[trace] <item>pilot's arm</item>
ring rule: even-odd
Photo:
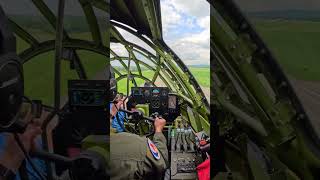
[[[161,118],[156,118],[154,123],[155,129],[155,133],[153,139],[151,143],[148,142],[148,147],[146,159],[145,164],[146,162],[146,171],[150,171],[152,175],[150,175],[152,179],[162,179],[163,176],[165,171],[169,165],[168,164],[168,152],[166,139],[162,132],[163,128],[166,124],[166,120]],[[153,143],[156,146],[155,151],[153,148],[151,144]],[[143,178],[148,179],[148,176]],[[160,154],[157,154],[157,149],[159,153]]]
[[[41,125],[42,121],[47,118],[48,113],[42,112],[41,117],[39,118],[35,118],[28,104],[23,104],[18,116],[22,117],[24,122],[29,122],[23,134],[18,134],[19,139],[21,140],[22,144],[27,152],[36,148],[38,144],[36,140],[38,136],[42,134]],[[0,164],[5,168],[9,169],[14,173],[13,176],[17,172],[25,158],[24,154],[20,148],[14,137],[11,133],[1,133],[0,143],[0,147],[2,150],[0,154]],[[40,161],[35,163],[35,164],[41,173],[45,173],[44,169],[40,165]],[[8,180],[10,177],[2,177],[0,174],[0,180]],[[30,173],[35,174],[32,170],[27,174],[30,175]],[[12,177],[15,178],[17,177]]]
[[[110,120],[113,118],[121,107],[122,105],[123,107],[123,99],[118,99],[118,100],[111,104],[110,111]]]
[[[164,125],[165,127],[166,121],[160,118],[155,118],[155,134],[153,140],[133,134],[124,132],[125,133],[117,133],[111,135],[110,144],[110,156],[111,164],[110,162],[111,172],[111,180],[141,179],[162,179],[168,164],[168,151],[166,145],[166,140],[162,132]]]

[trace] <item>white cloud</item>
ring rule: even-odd
[[[176,41],[172,44],[171,45],[172,48],[185,63],[189,65],[194,64],[209,64],[210,60],[210,39],[208,33],[209,32],[204,31],[199,34],[188,34],[187,36]]]
[[[180,12],[200,18],[208,15],[210,11],[210,7],[207,1],[205,0],[170,0],[170,1],[176,9]]]
[[[162,23],[164,28],[164,32],[168,31],[166,30],[173,27],[177,25],[177,22],[180,22],[182,19],[181,15],[179,14],[170,1],[163,1],[162,0],[161,5]]]
[[[128,53],[124,46],[118,43],[111,43],[110,46],[113,52],[115,52],[118,56],[122,56],[127,57],[128,55]]]
[[[206,16],[205,16],[199,19],[198,23],[200,27],[201,27],[207,30],[210,28],[210,16],[208,15]]]
[[[166,33],[174,28],[182,27],[193,28],[197,25],[199,25],[199,24],[198,20],[203,18],[209,15],[210,13],[210,7],[208,3],[204,0],[161,0],[161,9],[162,19],[163,29],[164,33]],[[194,23],[196,22],[197,24]]]
[[[182,60],[185,64],[189,65],[196,64],[210,64],[210,8],[209,3],[205,0],[161,0],[161,4],[162,24],[163,29],[164,39],[169,46],[173,49]],[[151,48],[136,37],[125,31],[118,29],[120,33],[124,36],[126,40],[133,42],[139,45],[152,52],[154,52]],[[124,47],[119,44],[111,44],[111,49],[122,55],[128,55]]]
[[[167,43],[177,54],[185,63],[189,65],[194,64],[210,64],[210,8],[209,3],[205,0],[162,0],[161,4],[163,27],[164,38]],[[194,29],[198,30],[194,33]],[[180,37],[175,37],[178,35]]]

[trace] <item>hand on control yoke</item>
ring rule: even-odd
[[[162,133],[163,129],[166,124],[166,120],[163,118],[158,116],[155,118],[154,125],[155,129],[155,133],[159,132]]]

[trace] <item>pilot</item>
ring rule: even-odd
[[[119,111],[114,115],[113,115],[111,119],[112,119],[111,122],[111,127],[113,128],[112,131],[117,133],[124,132],[125,130],[124,125],[124,121],[126,114],[123,112],[119,112]],[[119,103],[120,107],[118,108],[124,108],[123,105],[124,104],[123,101],[124,100],[123,96],[119,95],[117,95],[115,99],[116,99],[115,101]]]
[[[121,133],[111,133],[110,138],[110,176],[112,180],[143,179],[161,179],[164,177],[166,169],[168,168],[168,152],[166,140],[165,136],[162,132],[164,127],[166,123],[165,119],[157,117],[154,122],[155,133],[152,140],[145,137],[141,137],[135,134],[125,132]],[[110,118],[114,117],[117,113],[119,109],[123,104],[122,100],[118,101],[114,101],[110,110]]]
[[[22,151],[18,145],[12,133],[0,133],[0,146],[1,150],[0,157],[0,170],[1,168],[0,180],[6,180],[21,179],[18,171],[21,165],[25,159],[25,157]],[[27,106],[24,106],[26,111],[23,114],[20,110],[21,117],[24,118],[24,121],[32,121],[28,125],[24,133],[18,135],[24,147],[27,152],[39,146],[38,138],[42,131],[38,120],[45,118],[43,113],[40,119],[34,119],[32,114]],[[45,167],[42,161],[36,158],[31,158],[34,164],[40,172],[41,174],[45,174]],[[38,179],[37,175],[31,167],[29,163],[27,163],[27,169],[28,173],[27,174],[30,180],[34,179]],[[0,119],[1,121],[2,117],[1,115]]]
[[[145,87],[153,87],[152,82],[148,81],[145,81],[144,86]]]

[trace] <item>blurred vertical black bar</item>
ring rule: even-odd
[[[108,5],[107,13],[107,17],[106,24],[107,22],[106,37],[107,38],[106,40],[107,44],[106,45],[109,52],[108,53],[107,61],[106,66],[107,67],[106,71],[107,75],[106,73],[108,83],[107,84],[107,98],[108,106],[106,110],[109,111],[105,114],[107,114],[107,117],[108,127],[110,127],[110,119],[109,102],[111,102],[112,101],[110,92],[110,75],[111,69],[110,52],[110,31],[109,33],[110,27],[110,8],[110,0],[106,0],[106,1]],[[108,135],[110,135],[109,133]],[[109,141],[108,143],[110,143]],[[110,134],[110,131],[109,132]]]
[[[218,116],[218,112],[216,107],[214,103],[215,101],[215,96],[213,90],[213,82],[214,80],[213,75],[214,67],[215,69],[214,62],[215,61],[212,50],[214,49],[210,48],[210,83],[210,120],[211,136],[212,142],[211,140],[212,145],[210,150],[211,152],[210,161],[211,159],[211,172],[210,176],[212,180],[219,172],[221,172],[225,171],[224,150],[224,139],[220,136],[219,125],[218,120],[219,120]],[[207,0],[210,4],[210,18],[213,14],[213,8],[212,6],[214,2],[214,0]],[[212,33],[210,33],[210,44],[213,40]],[[210,22],[210,26],[214,25],[211,20]]]
[[[56,31],[55,50],[55,66],[54,85],[55,89],[54,96],[55,94],[54,105],[55,109],[59,109],[60,107],[60,89],[61,69],[61,62],[62,52],[63,46],[62,48],[63,32],[63,27],[64,12],[65,0],[59,0],[58,9],[58,14],[56,27]]]
[[[110,0],[104,0],[107,2],[108,6],[106,17],[107,17],[106,22],[107,26],[106,31],[106,44],[108,52],[107,52],[108,54],[106,66],[107,66],[106,73],[108,74],[105,76],[109,77],[108,79],[107,77],[108,82],[107,80],[107,106],[106,111],[107,124],[109,128],[110,126],[110,112],[109,108],[110,108],[109,102],[111,102],[110,89],[110,71],[111,66],[110,57],[110,31],[109,33],[110,27]],[[109,154],[110,152],[110,138],[107,138],[107,142],[109,149]],[[110,174],[110,169],[108,169],[107,172],[108,177],[110,180],[109,172]],[[110,132],[109,130],[107,135],[110,137]],[[110,162],[110,159],[108,159],[108,162]],[[110,158],[110,153],[108,157]]]
[[[56,24],[56,29],[55,50],[55,60],[54,73],[55,71],[54,78],[54,88],[55,86],[54,93],[54,107],[57,112],[60,108],[60,101],[61,87],[60,89],[61,83],[61,62],[63,46],[62,42],[63,38],[64,28],[64,14],[65,0],[59,0],[58,7],[58,13]],[[47,168],[48,172],[48,178],[49,180],[54,179],[55,174],[54,172],[55,170],[52,163],[46,161]]]

